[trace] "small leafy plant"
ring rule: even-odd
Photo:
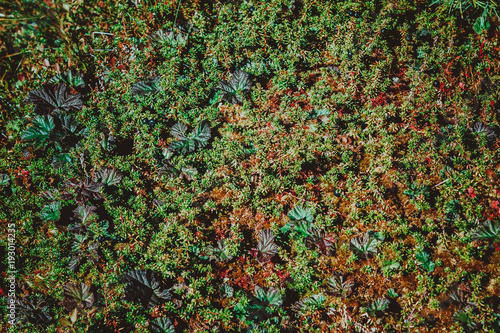
[[[351,240],[350,244],[350,248],[353,253],[359,254],[365,257],[376,254],[378,251],[378,247],[382,242],[373,234],[366,232],[363,236],[359,236]]]
[[[372,317],[380,316],[388,307],[390,302],[388,299],[384,298],[378,298],[365,309],[368,314]]]
[[[322,294],[316,294],[309,297],[307,297],[295,303],[292,307],[293,310],[301,314],[304,314],[312,312],[324,308],[326,300],[326,297]]]
[[[430,256],[427,252],[423,251],[421,251],[416,254],[416,259],[417,265],[418,265],[423,269],[429,272],[433,272],[435,267],[435,263],[434,262],[430,260]]]
[[[42,221],[55,221],[59,220],[61,214],[60,213],[61,206],[60,202],[55,201],[45,206],[44,206],[41,211],[39,216]]]
[[[85,234],[75,234],[75,239],[72,245],[72,257],[70,260],[68,267],[71,271],[76,272],[85,260],[89,260],[94,263],[98,262],[99,258],[98,249],[99,251],[99,243],[96,241],[89,240],[89,236]]]
[[[78,284],[68,284],[64,286],[64,297],[62,303],[65,308],[70,311],[76,308],[88,308],[93,306],[94,300],[94,294],[90,290],[89,286],[84,283]]]
[[[63,199],[68,200],[74,198],[78,203],[82,203],[90,199],[94,199],[98,200],[102,198],[100,191],[103,184],[94,181],[90,178],[86,178],[84,179],[71,179],[67,181],[63,184],[64,191],[62,197]]]
[[[500,241],[500,224],[496,223],[491,220],[487,220],[479,229],[474,232],[472,237],[477,240],[484,241],[488,241],[492,243],[495,243]]]
[[[278,247],[274,241],[275,237],[271,229],[264,229],[259,231],[259,242],[257,248],[252,248],[251,252],[257,259],[260,262],[264,263],[270,261],[273,256],[277,253]]]
[[[171,320],[167,317],[158,317],[153,320],[152,320],[150,325],[151,331],[153,333],[175,333],[175,329],[173,324]]]
[[[76,111],[82,110],[83,105],[82,95],[78,93],[74,94],[70,94],[66,87],[62,82],[55,85],[47,84],[42,85],[42,89],[29,91],[29,99],[35,106],[34,112],[41,115],[54,114],[59,115],[61,112]]]
[[[21,324],[30,323],[38,325],[46,325],[51,322],[53,317],[50,306],[43,300],[38,297],[32,296],[29,296],[21,298],[16,298],[16,311],[15,324]]]
[[[206,146],[211,136],[210,128],[207,123],[201,122],[192,132],[188,134],[186,133],[188,128],[185,124],[179,122],[174,125],[171,130],[171,135],[178,140],[171,143],[170,149],[174,151],[178,151],[179,153],[184,154],[192,152],[197,148],[202,148]]]
[[[128,282],[125,288],[125,299],[129,301],[139,303],[148,308],[152,308],[164,300],[168,300],[171,299],[171,293],[166,289],[162,289],[153,272],[151,271],[134,270],[127,273],[124,277],[127,282]]]
[[[327,280],[327,285],[329,290],[332,294],[340,296],[344,298],[349,296],[353,293],[353,288],[355,284],[353,279],[348,279],[342,274],[336,274]]]
[[[45,116],[37,116],[33,119],[32,126],[27,129],[23,134],[21,138],[25,140],[32,140],[36,142],[37,147],[44,145],[48,140],[51,132],[55,126],[54,121],[52,116],[47,115]]]
[[[472,128],[472,132],[477,135],[479,136],[483,136],[488,140],[494,140],[497,136],[497,135],[492,127],[485,124],[481,122],[475,122]]]
[[[312,214],[311,209],[302,207],[300,206],[295,206],[290,212],[289,210],[288,217],[289,217],[291,221],[301,221],[312,222],[314,218]]]
[[[283,303],[282,297],[278,288],[272,287],[266,291],[262,288],[258,286],[255,286],[255,298],[246,306],[245,310],[248,319],[250,319],[253,323],[257,323],[262,321],[270,317],[272,313],[271,307],[280,307]]]
[[[155,77],[140,81],[136,83],[132,86],[132,93],[139,96],[158,93],[157,92],[159,91],[158,84],[161,78]]]
[[[123,177],[123,176],[120,172],[115,169],[106,168],[102,168],[99,172],[96,173],[96,179],[97,179],[101,180],[98,182],[104,185],[111,186],[119,184]]]
[[[251,89],[252,85],[251,80],[250,82],[249,74],[241,70],[237,70],[237,71],[233,73],[231,79],[227,82],[228,81],[223,81],[219,83],[219,89],[222,93],[222,99],[231,103],[234,104],[243,102],[243,97],[245,92],[247,92]]]
[[[171,31],[164,32],[164,30],[160,29],[150,36],[150,40],[159,45],[164,46],[169,46],[175,48],[181,48],[186,46],[188,41],[188,34],[181,31],[175,33]]]

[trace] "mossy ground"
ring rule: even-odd
[[[3,320],[0,329],[18,332],[163,332],[158,318],[169,318],[176,332],[266,331],[273,332],[498,332],[500,328],[500,257],[498,233],[483,241],[476,236],[486,220],[499,226],[499,165],[500,53],[498,19],[491,14],[489,30],[476,33],[472,27],[479,14],[472,8],[464,13],[424,1],[339,2],[298,0],[244,1],[12,1],[5,5],[0,18],[1,122],[0,152],[2,245],[7,244],[7,223],[16,223],[17,298],[26,306],[17,312],[20,323],[13,328]],[[79,110],[61,112],[74,117],[84,132],[49,139],[38,148],[24,135],[36,117],[29,93],[57,80],[64,82],[71,94],[81,93],[84,106]],[[170,130],[180,121],[191,131],[207,123],[212,134],[205,146],[193,142],[193,151],[175,152],[165,168],[165,150],[176,141]],[[132,297],[125,276],[132,271],[153,272],[162,288],[170,288],[172,296],[148,308],[151,292]],[[104,182],[97,172],[104,168],[118,171],[123,178],[81,198],[66,194],[68,180]],[[251,86],[229,98],[219,88],[239,70],[248,73]],[[268,261],[255,255],[263,228],[272,230],[278,250]],[[295,207],[305,208],[314,218],[305,231],[283,231],[293,220],[288,213]],[[94,300],[75,308],[65,286],[87,284]],[[72,211],[84,205],[95,207],[87,226],[75,229],[78,219]],[[328,285],[329,278],[342,275],[354,285],[340,292]],[[360,252],[353,244],[367,233],[374,247]],[[138,82],[157,77],[144,94],[132,92]],[[75,270],[68,269],[75,257],[81,258]],[[2,280],[2,296],[7,296],[8,284]],[[64,130],[58,117],[54,128]],[[67,71],[82,78],[68,78]],[[2,318],[8,318],[2,302]]]

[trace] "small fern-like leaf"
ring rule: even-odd
[[[483,240],[495,242],[499,240],[500,236],[500,224],[494,224],[493,221],[489,220],[485,222],[483,226],[478,229],[473,235],[473,238],[477,240]]]

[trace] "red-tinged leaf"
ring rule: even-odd
[[[474,194],[474,189],[471,187],[469,187],[468,190],[468,192],[471,197],[472,198],[476,196],[475,192]]]
[[[498,177],[496,173],[493,169],[487,169],[486,171],[486,175],[489,177],[492,182],[496,182],[498,181]]]
[[[80,94],[69,94],[64,84],[60,83],[54,86],[47,84],[43,84],[42,89],[30,91],[29,96],[30,101],[35,104],[35,113],[42,114],[48,114],[52,112],[59,113],[59,110],[72,111],[76,111],[81,110],[83,106],[83,102]]]
[[[494,201],[490,203],[491,207],[498,210],[499,208],[498,206],[500,203],[499,201]]]
[[[90,287],[83,283],[78,284],[68,284],[63,287],[64,293],[63,292],[64,298],[62,304],[66,309],[71,310],[75,310],[78,308],[91,307],[94,302],[94,294],[90,291]]]
[[[274,236],[273,232],[269,229],[264,229],[259,232],[259,236],[260,240],[256,249],[258,252],[258,258],[257,258],[259,262],[268,262],[278,251],[278,247],[274,241]]]

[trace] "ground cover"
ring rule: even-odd
[[[14,1],[0,5],[0,113],[0,194],[2,331],[17,332],[500,332],[500,162],[499,158],[500,60],[498,4],[494,1],[400,1],[344,2],[284,0],[256,1]],[[11,323],[9,300],[15,301],[15,320]],[[15,298],[9,294],[13,269]]]

